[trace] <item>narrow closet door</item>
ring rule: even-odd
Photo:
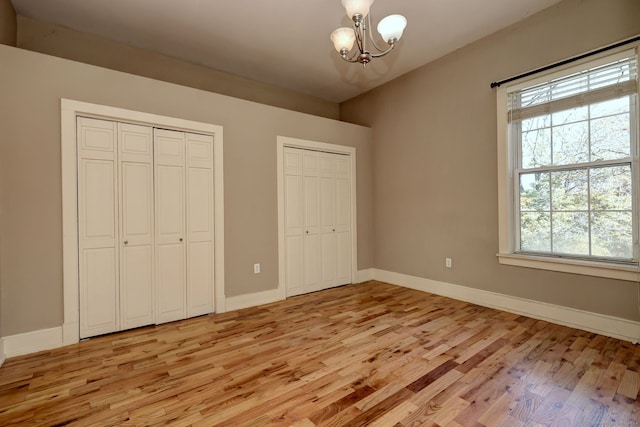
[[[185,136],[183,132],[155,129],[154,133],[156,206],[156,278],[158,297],[158,307],[157,324],[186,318],[186,297],[185,234],[185,184],[184,180],[185,172]]]
[[[351,223],[351,161],[348,156],[340,155],[335,155],[335,210],[336,260],[336,285],[348,284],[352,282],[351,274],[352,270]]]
[[[317,152],[309,151],[304,151],[303,156],[303,164],[304,226],[305,230],[304,241],[304,262],[303,266],[304,276],[304,283],[303,287],[305,292],[310,292],[318,290],[322,288],[322,274],[321,267],[322,247],[319,204],[320,203],[319,190],[320,186],[319,167],[319,157]]]
[[[78,117],[77,122],[78,176],[78,219],[80,320],[80,339],[119,330],[118,249],[118,232],[116,124],[109,121]]]
[[[209,135],[203,135],[186,133],[187,149],[187,226],[187,316],[191,317],[214,312],[213,279],[214,275],[213,266],[213,195],[213,137]]]
[[[152,127],[118,123],[118,138],[120,170],[120,293],[121,329],[128,329],[154,323],[153,310],[153,271],[154,259],[153,236],[153,158]]]
[[[286,295],[292,296],[304,293],[303,285],[304,271],[303,267],[304,251],[304,237],[305,233],[304,222],[303,174],[303,150],[285,147],[283,161],[284,181],[283,179],[284,195],[285,271]]]
[[[336,221],[336,205],[335,158],[338,155],[327,153],[320,153],[319,158],[320,193],[321,246],[322,250],[321,262],[322,288],[324,289],[332,287],[336,285],[337,254],[335,219]]]

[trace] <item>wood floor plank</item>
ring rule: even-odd
[[[624,373],[620,384],[618,388],[617,392],[626,397],[635,400],[638,396],[640,389],[640,374],[636,372],[627,369]]]
[[[216,426],[383,426],[410,427],[569,426],[595,425],[628,427],[640,425],[640,347],[620,340],[388,284],[372,281],[303,295],[267,305],[97,337],[72,346],[9,359],[0,370],[0,425],[5,426]]]

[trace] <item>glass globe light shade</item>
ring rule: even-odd
[[[370,7],[375,0],[342,0],[342,3],[346,10],[347,15],[351,20],[355,14],[360,14],[363,18],[366,17],[369,12]]]
[[[335,49],[339,52],[343,49],[351,50],[355,41],[355,34],[353,28],[343,27],[335,30],[331,33],[330,38],[334,45]]]
[[[402,15],[394,14],[395,15],[390,15],[382,19],[378,24],[377,29],[380,34],[384,40],[388,42],[392,38],[398,40],[402,37],[404,29],[406,28],[407,22],[406,18]]]

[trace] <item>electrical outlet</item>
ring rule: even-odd
[[[254,274],[256,274],[260,273],[261,269],[260,270],[260,265],[261,264],[257,263],[255,264],[254,265]]]
[[[445,267],[448,268],[452,268],[452,259],[450,258],[445,258]]]

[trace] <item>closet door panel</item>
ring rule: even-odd
[[[336,249],[335,253],[337,257],[336,260],[336,285],[340,285],[352,283],[351,275],[352,271],[351,250],[351,235],[349,231],[345,232],[336,233]]]
[[[185,241],[185,136],[183,132],[160,130],[155,130],[155,180],[156,196],[155,200],[156,254],[156,287],[158,294],[158,306],[157,322],[161,323],[186,318],[186,266]]]
[[[115,247],[118,237],[117,229],[116,178],[116,166],[114,160],[81,159],[80,164],[80,174],[83,178],[78,187],[79,207],[79,229],[82,248],[109,247]]]
[[[304,221],[305,234],[312,235],[319,234],[320,230],[319,193],[319,161],[318,154],[314,152],[305,152],[303,154],[303,171]]]
[[[212,242],[197,242],[189,244],[189,261],[188,284],[187,294],[188,296],[188,309],[187,313],[188,317],[203,315],[213,312],[213,270],[212,263],[213,253]]]
[[[152,140],[153,128],[146,126],[136,125],[124,123],[118,123],[119,138],[118,143],[120,154],[120,160],[125,161],[143,163],[148,163],[152,161],[153,153],[153,142]]]
[[[116,135],[116,126],[113,122],[79,117],[77,121],[78,149],[78,223],[79,267],[80,337],[83,338],[116,331],[119,327],[118,252],[118,213],[117,190]]]
[[[211,241],[213,236],[213,193],[212,189],[213,185],[213,171],[210,169],[196,168],[190,167],[188,179],[188,218],[189,238],[190,242]]]
[[[318,290],[322,288],[322,267],[321,263],[322,249],[320,205],[320,167],[319,156],[317,152],[303,151],[303,197],[304,219],[304,241],[303,286],[304,292],[310,292]]]
[[[155,129],[154,132],[155,139],[154,144],[154,151],[157,164],[181,166],[184,166],[185,160],[185,136],[184,132],[173,131],[160,129]]]
[[[211,169],[213,164],[213,137],[210,135],[204,135],[188,133],[186,136],[188,143],[188,149],[189,167],[193,167],[207,169]]]
[[[284,195],[285,273],[286,295],[291,296],[303,293],[304,276],[303,271],[304,236],[305,232],[303,184],[303,150],[285,147],[284,152],[283,164],[284,174]]]
[[[120,276],[122,323],[122,328],[133,328],[153,323],[153,241],[152,206],[153,184],[151,164],[123,162],[121,166],[121,261]]]
[[[121,218],[122,240],[128,241],[129,245],[151,245],[153,237],[153,226],[152,221],[153,215],[153,183],[152,164],[124,162],[121,165]]]
[[[320,193],[321,197],[320,204],[321,230],[322,233],[329,233],[334,232],[336,217],[336,205],[335,200],[336,198],[335,177],[323,176],[320,179]]]
[[[77,117],[77,141],[79,158],[93,158],[114,159],[116,143],[116,123],[110,121],[83,117]]]
[[[337,247],[336,242],[336,234],[332,232],[328,232],[321,235],[322,247],[322,256],[320,260],[321,265],[322,287],[324,289],[335,286],[337,282],[336,278],[337,262],[337,255],[336,251]]]
[[[322,255],[319,261],[321,265],[322,288],[325,289],[336,285],[336,271],[337,263],[335,225],[335,200],[336,196],[335,177],[335,155],[323,153],[319,155],[320,193],[319,209],[321,225],[320,229],[322,246]]]
[[[184,168],[180,166],[157,165],[156,170],[157,181],[156,214],[157,237],[159,244],[167,244],[179,242],[184,237]]]
[[[337,254],[336,279],[336,285],[346,284],[352,282],[351,274],[352,270],[351,245],[351,189],[350,158],[345,156],[336,155],[335,172],[336,193],[335,204],[336,256]]]
[[[322,253],[322,236],[318,234],[305,236],[304,241],[304,292],[312,292],[322,288],[322,268],[321,259]]]
[[[286,175],[284,184],[285,190],[285,256],[286,260],[285,265],[285,270],[287,289],[287,295],[291,296],[299,294],[303,292],[303,245],[304,239],[303,202],[303,190],[301,170],[295,175]]]
[[[346,284],[352,282],[351,273],[352,273],[351,228],[351,192],[350,169],[350,158],[343,156],[336,156],[336,202],[335,209],[336,221],[335,225],[336,233],[336,253],[337,257],[336,284]]]
[[[183,244],[163,244],[158,246],[157,253],[157,283],[159,312],[157,323],[163,323],[183,319],[185,318],[185,256]]]
[[[304,270],[303,266],[304,258],[304,237],[300,235],[298,236],[287,236],[285,244],[285,253],[286,261],[285,270],[287,290],[287,296],[292,296],[302,294],[304,291]]]
[[[122,260],[120,266],[121,279],[120,288],[120,303],[122,315],[121,329],[129,329],[154,323],[153,312],[153,253],[151,245],[126,246],[126,244],[122,250]]]
[[[154,263],[153,236],[153,197],[152,128],[144,126],[118,123],[118,141],[120,165],[120,228],[121,232],[120,291],[121,329],[128,329],[154,323],[153,308],[153,282],[154,278],[153,267]]]
[[[305,225],[303,219],[303,204],[304,200],[303,195],[303,183],[301,175],[286,175],[284,179],[285,199],[285,218],[286,236],[301,236],[303,233]]]
[[[187,273],[187,315],[191,317],[210,313],[214,311],[213,271],[213,202],[213,137],[207,135],[187,134],[187,162],[188,166],[187,183]]]
[[[119,295],[117,285],[117,258],[115,248],[111,247],[84,249],[81,255],[80,270],[81,289],[80,294],[81,314],[80,337],[84,338],[114,332],[119,329],[118,318],[118,303]]]
[[[336,164],[336,172],[335,181],[336,185],[335,212],[335,224],[338,231],[346,231],[350,229],[351,223],[351,191],[349,159],[339,155]]]

